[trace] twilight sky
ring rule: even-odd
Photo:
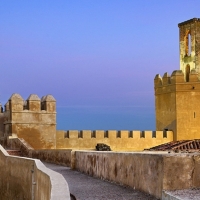
[[[179,69],[179,36],[178,23],[196,17],[200,17],[200,0],[93,0],[44,0],[24,1],[7,0],[0,2],[0,63],[1,85],[0,100],[3,106],[13,93],[19,93],[26,100],[30,94],[36,94],[40,97],[47,94],[51,94],[57,99],[57,129],[102,129],[155,130],[154,96],[153,81],[157,73],[162,75],[167,71],[170,75],[174,69]]]

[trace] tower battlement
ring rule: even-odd
[[[10,111],[13,112],[29,112],[27,111],[39,112],[44,111],[54,113],[56,112],[56,102],[55,98],[51,95],[48,95],[44,96],[40,99],[37,94],[32,94],[25,100],[22,98],[20,94],[14,93],[9,99],[5,106],[4,112]]]
[[[155,94],[157,94],[181,91],[200,91],[200,84],[199,75],[193,68],[189,74],[187,81],[185,79],[185,74],[181,71],[183,70],[175,70],[171,75],[171,77],[167,72],[161,77],[158,73],[155,77],[154,80],[154,84]]]

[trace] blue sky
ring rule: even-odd
[[[1,86],[0,100],[4,105],[12,93],[19,93],[26,100],[31,93],[36,94],[40,97],[47,94],[51,94],[57,99],[57,129],[102,129],[155,130],[154,97],[153,80],[156,74],[172,73],[174,69],[179,69],[179,36],[178,23],[196,17],[200,17],[199,11],[200,1],[196,0],[161,0],[145,0],[141,1],[131,0],[48,0],[21,1],[8,0],[0,2],[0,64]]]

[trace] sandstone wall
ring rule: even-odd
[[[8,147],[11,149],[15,150],[19,150],[21,151],[21,155],[27,157],[32,158],[36,158],[46,162],[52,163],[56,164],[70,167],[71,165],[71,150],[69,149],[46,149],[34,150],[24,139],[18,138],[13,138],[8,140]]]
[[[25,199],[33,199],[31,200],[38,199],[48,200],[50,199],[54,200],[63,199],[70,199],[70,196],[68,186],[62,175],[59,174],[45,167],[39,160],[35,160],[26,158],[22,158],[13,156],[9,156],[5,150],[0,146],[0,189],[1,187],[0,194],[0,199],[14,200]]]

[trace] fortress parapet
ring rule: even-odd
[[[57,143],[56,146],[61,149],[65,148],[70,149],[87,149],[94,150],[97,143],[104,143],[110,146],[112,150],[117,151],[127,151],[144,150],[144,148],[148,148],[171,141],[173,141],[173,131],[140,131],[134,130],[130,131],[126,130],[106,130],[108,131],[100,130],[80,130],[82,131],[76,130],[68,130],[66,131],[57,131],[56,138]]]
[[[41,99],[35,94],[31,94],[26,101],[19,95],[20,94],[14,93],[9,99],[7,103],[5,105],[5,112],[8,111],[14,112],[19,111],[33,111],[35,112],[46,111],[50,113],[56,113],[56,102],[55,98],[51,95],[47,95],[42,97]]]
[[[158,94],[156,95],[163,93],[179,91],[189,91],[200,90],[200,81],[198,75],[198,74],[193,68],[190,73],[187,82],[184,78],[184,73],[180,70],[173,71],[173,72],[171,75],[171,76],[167,73],[164,74],[162,78],[158,73],[155,77],[154,82],[155,94]]]
[[[182,70],[175,70],[171,75],[171,77],[167,72],[161,77],[158,73],[155,77],[154,80],[154,84],[155,92],[160,92],[163,90],[164,93],[167,87],[171,88],[166,90],[168,91],[172,91],[176,89],[194,89],[196,88],[184,87],[185,88],[179,87],[175,87],[176,84],[176,86],[181,85],[182,87],[183,83],[185,86],[191,86],[191,84],[196,85],[200,85],[200,81],[198,77],[198,74],[194,68],[191,72],[190,72],[188,81],[185,81],[184,76],[184,72],[183,74]],[[198,89],[200,89],[199,86]]]

